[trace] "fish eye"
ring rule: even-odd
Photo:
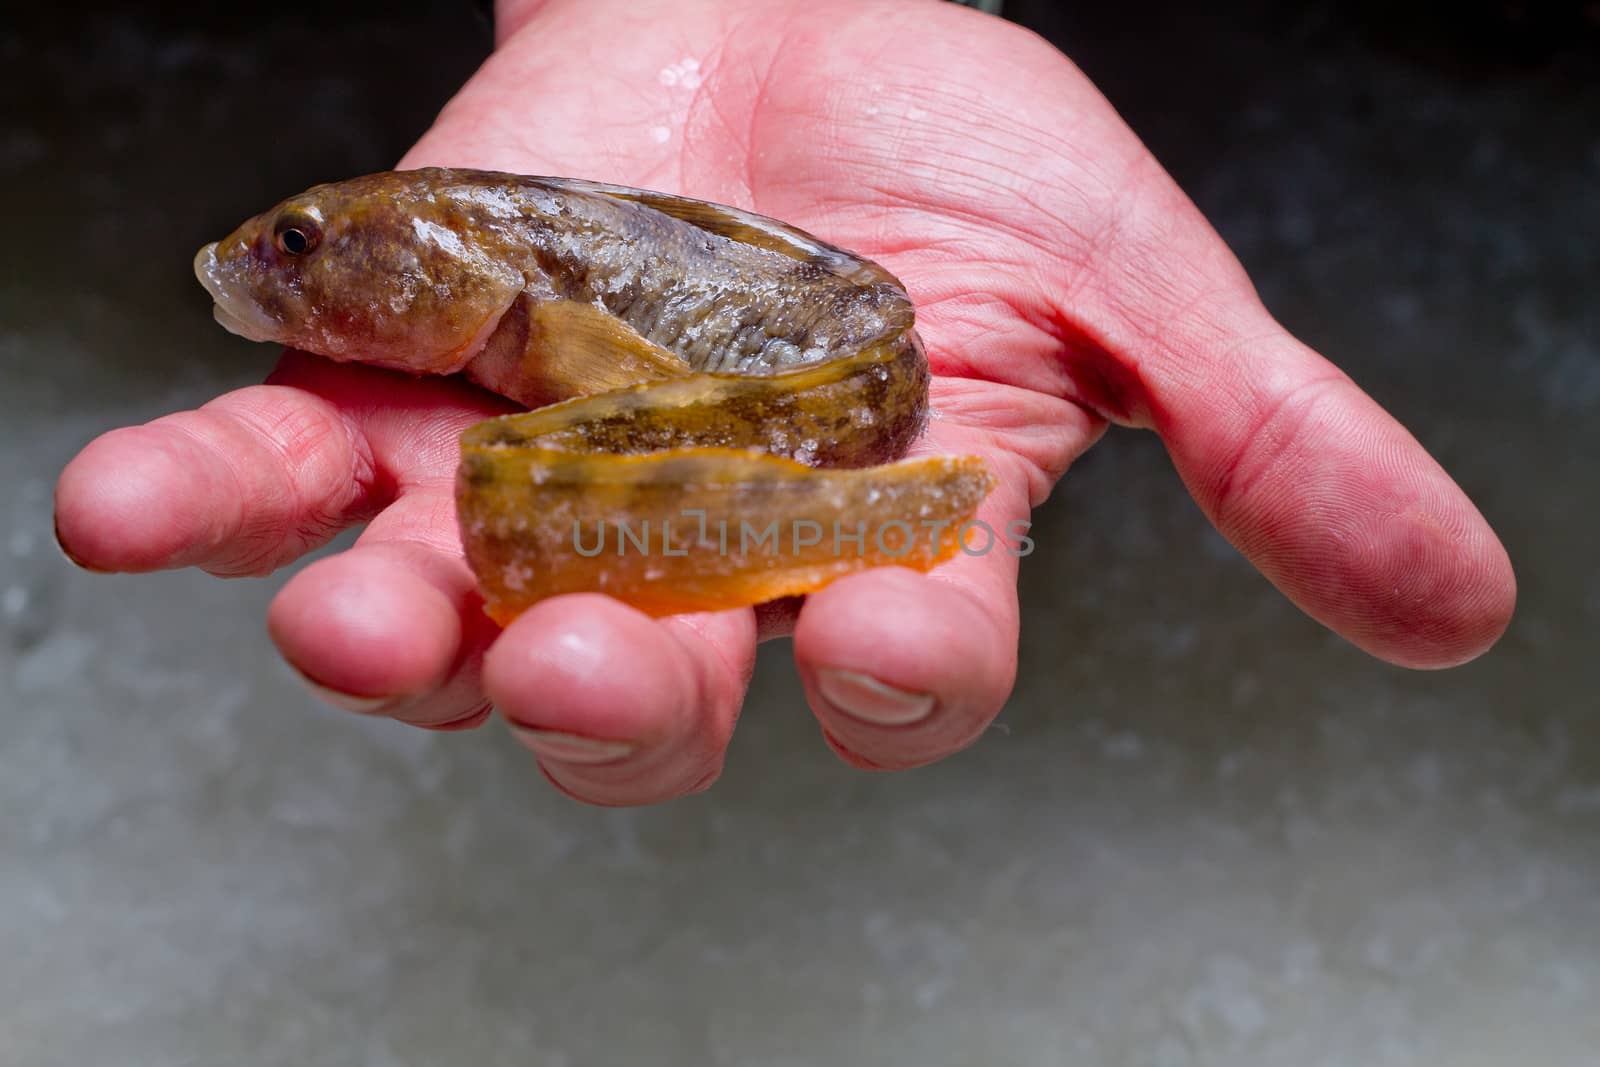
[[[308,253],[316,247],[320,239],[320,231],[315,222],[309,218],[296,215],[285,215],[278,223],[275,229],[275,243],[280,252],[293,256],[300,256]]]

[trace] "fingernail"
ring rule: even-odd
[[[317,682],[296,669],[295,673],[306,687],[321,701],[339,709],[361,714],[372,714],[397,700],[394,696],[362,696],[332,689]]]
[[[509,724],[512,733],[520,743],[541,757],[565,763],[592,765],[607,763],[624,758],[635,750],[635,745],[629,741],[591,738],[564,732]]]
[[[486,700],[480,702],[468,711],[454,718],[435,723],[419,723],[423,728],[440,732],[461,731],[474,728],[482,724],[493,713],[493,704]]]
[[[843,669],[823,669],[818,672],[818,687],[821,695],[832,706],[852,717],[870,724],[884,726],[901,726],[915,724],[925,719],[934,709],[935,699],[932,694],[909,692],[886,684],[866,674]]]

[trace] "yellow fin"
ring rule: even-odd
[[[466,369],[469,377],[496,392],[533,407],[653,381],[685,376],[693,370],[681,357],[657,345],[601,307],[571,300],[538,298],[525,293],[516,300],[480,353]]]

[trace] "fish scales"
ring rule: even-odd
[[[371,175],[312,188],[255,217],[196,256],[195,273],[214,298],[217,321],[242,336],[415,374],[462,374],[533,409],[471,426],[463,436],[456,494],[463,546],[490,615],[503,623],[546,596],[601,590],[652,614],[731,608],[810,591],[864,567],[892,564],[927,569],[955,555],[962,529],[995,483],[981,459],[940,456],[905,459],[927,418],[929,370],[905,287],[881,266],[781,222],[722,205],[583,180],[431,168]]]

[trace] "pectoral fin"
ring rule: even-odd
[[[533,407],[653,381],[685,376],[693,370],[681,357],[653,343],[601,307],[571,300],[544,298],[524,293],[513,303],[477,358],[465,369],[469,377],[493,391]]]

